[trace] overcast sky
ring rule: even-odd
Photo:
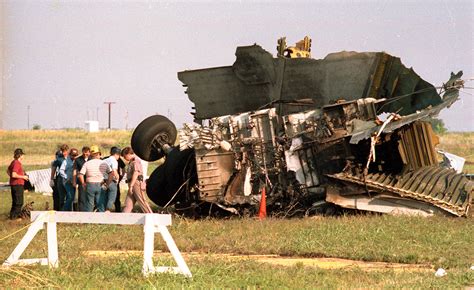
[[[145,117],[157,113],[169,116],[178,125],[192,121],[190,113],[192,105],[177,77],[177,72],[182,70],[231,65],[235,60],[235,47],[257,43],[274,55],[276,52],[276,40],[286,35],[288,44],[292,44],[307,35],[312,37],[312,57],[322,58],[332,51],[385,51],[400,58],[406,66],[411,67],[425,80],[437,86],[448,80],[451,72],[464,71],[464,79],[474,78],[473,60],[474,52],[473,20],[474,14],[472,1],[241,1],[174,2],[157,1],[7,1],[3,2],[4,90],[4,129],[27,129],[27,107],[30,106],[30,126],[38,124],[44,128],[82,127],[87,119],[95,120],[97,112],[101,127],[107,126],[107,111],[103,101],[113,101],[112,128],[133,128]],[[451,131],[474,131],[474,80],[467,82],[461,100],[440,115]]]

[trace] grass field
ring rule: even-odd
[[[7,180],[6,168],[7,168],[12,159],[13,150],[18,147],[23,149],[26,153],[24,161],[24,167],[26,171],[36,169],[49,167],[51,162],[54,158],[54,155],[59,146],[65,143],[80,150],[84,146],[98,145],[106,156],[112,146],[124,147],[129,145],[132,132],[123,130],[107,132],[103,131],[96,133],[88,133],[82,130],[20,130],[18,131],[0,131],[0,144],[2,144],[0,151],[0,182]]]
[[[234,219],[218,220],[214,219],[192,220],[175,216],[170,230],[179,248],[183,253],[193,275],[192,280],[169,274],[152,275],[145,279],[141,274],[142,257],[133,252],[143,250],[143,229],[137,226],[73,225],[59,224],[58,229],[60,265],[58,269],[51,270],[42,266],[0,268],[0,287],[130,288],[135,287],[158,288],[371,288],[461,288],[474,286],[474,271],[469,269],[474,263],[474,229],[471,218],[444,218],[398,217],[369,214],[365,215],[334,217],[313,217],[298,219],[269,219],[262,221],[254,219]],[[23,147],[27,153],[25,164],[26,170],[49,165],[57,144],[66,143],[79,148],[84,145],[99,144],[105,151],[113,145],[126,146],[132,132],[117,131],[88,134],[81,131],[1,131],[0,136],[0,156],[2,173],[11,159],[11,153],[15,147]],[[291,263],[284,265],[268,263],[251,256],[234,259],[221,254],[260,255],[280,255],[286,258],[336,257],[358,260],[423,265],[421,270],[414,269],[398,270],[382,267],[377,270],[368,270],[359,266],[334,269],[309,266],[302,262]],[[26,231],[27,221],[14,222],[6,219],[11,203],[9,190],[0,190],[0,261],[6,259]],[[451,133],[441,136],[441,149],[466,157],[471,164],[474,160],[474,133],[462,134]],[[45,257],[47,252],[45,232],[40,232],[21,258],[32,258]],[[35,210],[43,210],[47,202],[52,203],[51,198],[35,193],[26,193],[24,201],[35,201]],[[94,256],[87,253],[100,250],[105,251],[127,251],[118,255]],[[171,264],[170,256],[156,253],[155,263]],[[155,242],[155,250],[166,250],[165,245],[157,235]],[[448,273],[445,277],[435,277],[434,272],[439,267],[446,269]],[[6,236],[23,228],[24,229],[11,237]],[[472,164],[466,169],[472,173]],[[1,176],[0,181],[7,181]]]
[[[193,274],[193,280],[170,274],[155,275],[144,278],[141,274],[142,256],[133,253],[143,249],[143,229],[137,226],[58,225],[60,268],[51,271],[45,266],[13,267],[9,270],[0,269],[0,287],[58,286],[79,288],[144,287],[241,288],[245,287],[280,288],[350,288],[384,287],[435,288],[474,286],[474,271],[468,269],[474,262],[472,219],[435,217],[431,218],[363,215],[362,216],[322,217],[284,220],[280,219],[257,220],[253,219],[239,219],[217,220],[213,219],[193,220],[175,217],[170,229]],[[396,263],[423,264],[425,270],[406,270],[380,269],[376,271],[367,271],[360,267],[350,267],[330,270],[297,263],[285,266],[262,262],[253,258],[231,259],[221,254],[274,254],[286,257],[336,257],[367,261],[380,261]],[[16,222],[7,220],[10,200],[8,191],[0,191],[0,259],[5,260],[24,234],[25,230],[6,239],[2,238],[28,224],[28,221]],[[46,234],[41,231],[24,254],[23,258],[46,257]],[[42,209],[51,198],[29,192],[26,196],[27,201],[34,200],[36,209]],[[102,257],[90,256],[87,251],[120,251],[129,250],[132,252]],[[171,264],[170,256],[155,254],[155,263]],[[434,277],[434,271],[441,266],[449,272],[445,277]],[[157,235],[154,249],[166,251],[165,245]],[[187,255],[192,252],[202,255]]]

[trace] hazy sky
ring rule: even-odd
[[[286,35],[288,43],[292,44],[306,35],[312,37],[312,54],[314,58],[322,58],[332,51],[385,51],[399,57],[406,66],[411,67],[424,79],[437,86],[448,80],[451,71],[464,70],[464,79],[474,78],[473,60],[474,52],[473,20],[474,14],[472,1],[233,1],[182,2],[150,1],[1,1],[3,5],[4,59],[4,128],[9,129],[27,129],[27,106],[30,106],[30,126],[38,124],[45,128],[82,127],[87,119],[95,120],[97,111],[101,127],[107,126],[107,111],[103,101],[113,101],[112,128],[135,127],[143,118],[156,113],[167,115],[178,125],[192,121],[190,113],[192,104],[184,93],[184,89],[177,78],[177,72],[182,70],[231,65],[235,60],[235,46],[257,43],[274,55],[276,51],[276,40]],[[467,82],[461,100],[440,115],[450,130],[474,131],[474,80]]]

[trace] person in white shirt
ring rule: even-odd
[[[80,184],[84,187],[86,194],[86,201],[84,205],[84,211],[92,212],[94,208],[94,201],[97,211],[101,212],[105,212],[106,192],[104,189],[106,181],[103,176],[108,176],[109,173],[108,166],[104,161],[100,159],[101,153],[96,145],[90,147],[91,158],[83,166],[80,171],[79,180],[80,178]],[[86,177],[84,181],[84,176]]]
[[[110,149],[110,156],[104,159],[104,161],[108,166],[109,173],[107,177],[107,199],[105,208],[106,212],[112,211],[116,198],[119,179],[118,166],[118,160],[120,157],[121,149],[115,146]]]

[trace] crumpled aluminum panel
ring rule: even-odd
[[[360,185],[376,191],[393,193],[400,196],[423,201],[434,205],[458,216],[467,216],[474,191],[474,182],[470,180],[463,175],[458,173],[452,169],[436,166],[426,166],[402,175],[393,175],[382,173],[373,173],[367,175],[365,181],[362,176],[358,176],[349,172],[328,175],[328,177],[348,183]]]
[[[268,107],[277,107],[279,115],[285,115],[329,104],[342,98],[347,101],[363,98],[394,98],[383,110],[387,112],[397,112],[401,115],[407,115],[426,108],[440,104],[442,100],[433,86],[422,79],[411,69],[404,66],[399,58],[383,52],[340,52],[330,54],[323,59],[298,58],[290,59],[273,56],[258,45],[237,47],[235,63],[231,66],[194,70],[187,70],[178,73],[178,78],[187,88],[186,92],[195,106],[195,118],[199,120],[257,110]],[[298,102],[309,99],[312,103],[311,108]],[[405,95],[413,95],[409,98],[399,98]]]

